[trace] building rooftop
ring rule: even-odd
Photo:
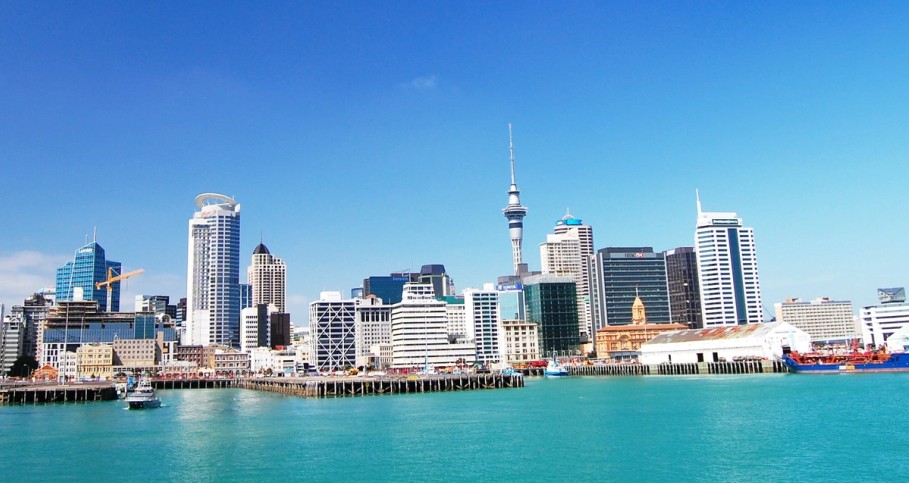
[[[660,334],[647,344],[661,344],[702,341],[709,340],[722,340],[746,338],[765,335],[775,331],[784,322],[773,322],[769,323],[760,323],[700,329],[682,330]]]
[[[261,243],[257,245],[257,246],[254,250],[253,255],[262,254],[270,254],[270,253],[266,246],[262,243]]]

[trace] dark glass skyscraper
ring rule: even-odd
[[[692,247],[680,247],[664,252],[666,266],[670,308],[673,323],[683,324],[692,329],[703,328],[703,323],[700,304],[700,296],[697,269],[696,253]]]
[[[541,353],[544,357],[551,357],[554,351],[558,355],[575,354],[579,350],[578,309],[576,286],[572,277],[543,275],[525,277],[523,286],[526,311],[526,321],[537,325],[540,340],[539,345]]]
[[[640,297],[646,307],[647,323],[671,323],[665,261],[662,253],[654,253],[652,247],[610,247],[597,251],[595,270],[595,289],[599,310],[596,329],[611,325],[623,325],[630,324],[632,320],[632,306],[636,296]]]
[[[104,249],[94,241],[76,250],[73,260],[69,261],[63,266],[56,270],[55,301],[72,301],[77,288],[81,289],[83,301],[97,301],[100,311],[104,311],[108,308],[107,287],[97,288],[96,283],[106,281],[109,268],[113,276],[121,275],[121,263],[106,260]],[[111,289],[111,299],[110,307],[112,312],[119,312],[120,282],[113,282]]]

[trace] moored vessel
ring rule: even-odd
[[[803,354],[795,352],[783,355],[782,360],[791,372],[815,374],[838,373],[887,372],[909,372],[909,353],[889,353],[885,351],[873,352],[854,351],[849,353],[834,353],[830,354],[820,353],[807,353]]]
[[[567,368],[559,363],[557,359],[553,358],[553,360],[549,361],[543,373],[547,376],[551,376],[555,377],[562,376],[568,376],[569,372]]]
[[[148,379],[139,380],[139,382],[135,389],[127,393],[125,400],[127,404],[128,409],[146,409],[157,408],[161,406],[161,401],[156,395],[153,387]]]

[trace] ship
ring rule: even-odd
[[[862,373],[871,372],[909,372],[909,353],[901,352],[889,353],[885,351],[854,351],[846,353],[806,353],[802,354],[794,351],[783,355],[782,360],[791,372],[806,374]]]
[[[155,395],[155,391],[148,379],[141,379],[135,389],[128,393],[125,399],[128,409],[145,409],[158,408],[162,405],[160,399]]]

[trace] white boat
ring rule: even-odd
[[[162,402],[156,397],[154,388],[153,388],[149,379],[141,379],[135,389],[127,393],[125,400],[129,409],[142,409],[159,408]]]
[[[543,373],[547,376],[568,376],[569,372],[567,368],[559,364],[557,360],[553,359],[554,360],[549,361]]]

